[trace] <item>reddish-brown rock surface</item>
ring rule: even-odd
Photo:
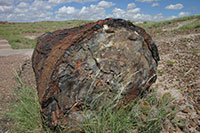
[[[130,22],[120,19],[113,19],[109,18],[75,28],[60,30],[42,35],[38,40],[37,45],[34,51],[32,59],[33,67],[35,74],[40,105],[41,105],[41,111],[44,118],[47,122],[49,127],[54,128],[60,125],[64,125],[69,128],[75,127],[82,120],[81,113],[83,104],[88,104],[88,110],[90,105],[94,103],[97,108],[99,103],[106,97],[112,100],[116,100],[127,103],[149,87],[155,82],[157,75],[156,76],[157,63],[159,59],[158,51],[156,46],[149,35],[141,28],[134,25]]]

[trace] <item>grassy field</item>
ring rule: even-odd
[[[72,21],[50,22],[46,22],[28,23],[0,23],[0,37],[1,35],[4,39],[8,40],[9,43],[13,49],[32,48],[34,48],[36,43],[37,38],[31,39],[25,36],[31,36],[33,35],[38,36],[46,32],[51,32],[56,30],[61,29],[79,26],[84,24],[87,23],[91,22],[92,21],[74,20],[70,20]]]
[[[22,81],[18,76],[16,73],[16,80],[18,81],[19,85],[16,89],[14,95],[16,102],[11,103],[10,107],[9,107],[11,111],[5,113],[8,117],[10,120],[14,121],[15,124],[14,125],[10,131],[11,132],[36,132],[34,133],[43,131],[42,130],[42,120],[40,114],[40,109],[36,92],[33,88],[27,88]]]

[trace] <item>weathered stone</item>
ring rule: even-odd
[[[117,99],[123,103],[128,103],[141,93],[147,89],[155,82],[157,75],[156,76],[157,63],[159,60],[158,50],[152,39],[142,28],[138,27],[127,21],[120,19],[112,19],[111,18],[87,24],[82,26],[70,29],[59,30],[52,33],[47,33],[41,36],[38,40],[32,59],[37,85],[39,100],[41,107],[41,111],[44,118],[47,122],[49,127],[54,128],[63,124],[69,128],[77,127],[77,123],[80,123],[82,119],[82,113],[84,104],[87,104],[88,108],[92,103],[97,109],[99,104],[106,97],[113,101]]]

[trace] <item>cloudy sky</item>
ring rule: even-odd
[[[28,22],[47,21],[51,21],[70,20],[75,19],[92,20],[103,19],[108,17],[121,18],[138,21],[156,21],[169,19],[196,14],[200,14],[200,0],[0,0],[0,21],[19,22]]]

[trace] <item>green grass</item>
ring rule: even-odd
[[[9,43],[13,49],[32,48],[34,48],[36,43],[36,39],[32,40],[24,37],[26,35],[31,35],[33,34],[40,35],[46,32],[51,32],[56,30],[61,29],[69,28],[79,26],[93,21],[75,20],[71,20],[69,21],[62,21],[58,22],[54,21],[46,22],[28,23],[10,23],[0,24],[0,37],[1,35],[4,39],[8,40]]]
[[[173,61],[169,61],[169,60],[166,62],[167,66],[171,67],[176,63]]]
[[[200,18],[200,15],[193,15],[191,16],[187,16],[174,19],[172,20],[175,21],[184,21],[193,19],[198,18]]]
[[[34,48],[36,44],[36,39],[33,40],[25,38],[21,36],[13,35],[8,36],[4,37],[7,39],[9,44],[10,44],[13,49],[19,49],[22,48],[20,49],[24,48],[22,49]]]
[[[173,23],[172,22],[172,20],[168,20],[166,21],[152,22],[146,22],[142,24],[140,24],[138,25],[146,29],[149,29],[153,27],[157,27],[169,24]]]
[[[194,15],[192,16],[187,16],[183,17],[170,20],[163,21],[153,22],[145,22],[142,24],[140,24],[138,25],[146,29],[151,29],[149,28],[156,27],[154,28],[166,25],[177,22],[189,20],[197,18],[200,18],[200,15]],[[199,25],[199,24],[197,21],[198,25]]]
[[[164,121],[167,119],[173,119],[174,124],[179,124],[180,126],[184,124],[184,120],[175,119],[176,107],[170,104],[173,100],[170,94],[166,93],[166,94],[159,98],[154,90],[152,90],[143,96],[143,98],[139,97],[130,103],[126,105],[120,107],[118,103],[113,103],[113,101],[108,102],[109,100],[105,98],[96,111],[92,110],[85,110],[85,114],[83,123],[80,126],[83,131],[87,133],[103,133],[107,132],[114,133],[127,132],[150,133],[155,133],[160,132],[164,125]],[[10,131],[19,133],[24,132],[31,132],[35,133],[42,132],[40,133],[47,132],[52,132],[47,128],[43,129],[44,125],[43,126],[40,111],[40,107],[38,102],[38,98],[35,90],[31,88],[27,88],[18,76],[16,76],[20,86],[16,90],[14,96],[17,100],[10,106],[12,112],[6,113],[11,120],[15,123]]]
[[[157,71],[159,76],[161,76],[165,73],[161,70],[159,70]]]
[[[86,114],[90,114],[91,115],[86,115],[84,123],[81,126],[83,130],[87,133],[103,133],[107,132],[112,133],[130,132],[149,133],[155,133],[160,132],[163,126],[164,121],[168,118],[174,116],[174,115],[176,111],[175,107],[169,107],[169,103],[173,100],[170,95],[171,94],[166,94],[162,97],[161,98],[157,98],[156,93],[154,92],[149,94],[144,98],[138,98],[127,106],[124,106],[119,109],[114,106],[115,104],[111,102],[110,103],[104,102],[103,107],[97,112],[88,111]]]
[[[200,22],[194,22],[187,24],[180,27],[179,30],[184,30],[191,29],[200,28]]]
[[[10,131],[13,132],[22,133],[26,133],[30,132],[35,133],[41,132],[43,131],[42,124],[42,120],[40,114],[40,109],[38,101],[38,98],[35,90],[31,88],[27,88],[18,76],[16,76],[19,83],[19,87],[16,90],[14,94],[14,96],[16,99],[16,101],[10,105],[11,112],[8,112],[7,114],[10,119],[15,123]]]
[[[200,53],[200,48],[190,48],[192,49],[188,49],[192,52],[193,55],[198,55],[196,54]]]

